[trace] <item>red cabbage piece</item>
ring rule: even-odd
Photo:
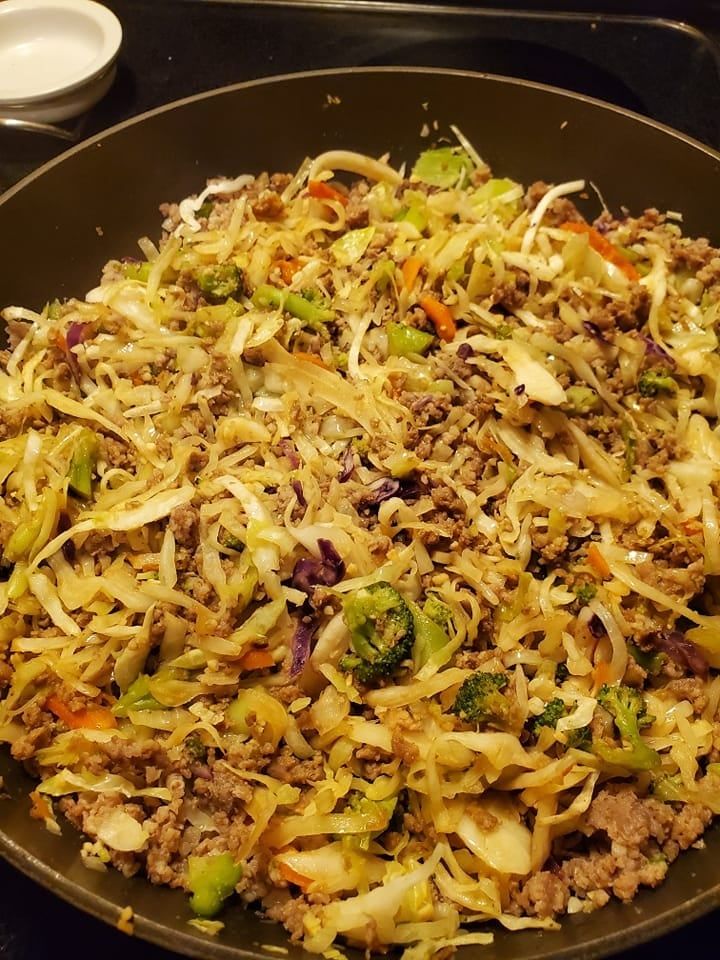
[[[299,480],[293,480],[291,485],[296,495],[299,505],[303,508],[307,507],[307,503],[302,486]]]
[[[302,558],[295,565],[291,582],[294,587],[310,595],[316,586],[333,586],[341,580],[345,574],[345,563],[337,552],[332,542],[326,539],[319,539],[317,543],[321,555],[319,559],[314,557]]]
[[[594,323],[590,321],[583,321],[583,326],[587,333],[594,338],[602,342],[606,342],[606,339],[601,329]]]
[[[366,505],[378,505],[385,501],[397,495],[400,491],[401,485],[399,480],[391,477],[386,477],[372,483],[368,488],[367,492],[363,497],[363,503]]]
[[[707,677],[709,669],[709,664],[702,650],[681,632],[677,631],[663,632],[653,635],[651,639],[656,648],[667,654],[674,662],[700,677]]]
[[[317,622],[304,616],[299,621],[293,637],[292,646],[292,661],[290,671],[290,677],[295,678],[302,672],[307,662],[310,652],[312,637],[317,626]]]
[[[298,469],[301,464],[301,460],[294,444],[289,438],[282,438],[277,445],[280,454],[288,459],[293,469]]]
[[[672,366],[675,366],[675,362],[671,355],[652,338],[646,335],[641,335],[640,339],[644,342],[647,355],[656,357],[662,360],[666,363]]]
[[[338,478],[339,482],[346,482],[351,476],[355,467],[352,445],[348,444],[343,454],[341,462],[342,464],[342,469]]]

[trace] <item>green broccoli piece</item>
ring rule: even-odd
[[[566,735],[566,744],[568,749],[574,748],[581,750],[589,750],[591,746],[591,728],[587,725],[582,727],[568,731]]]
[[[713,770],[714,764],[709,764],[707,775],[697,780],[690,788],[686,785],[680,775],[657,777],[652,786],[652,793],[655,798],[665,803],[698,803],[708,807],[716,814],[720,812],[720,800],[718,792],[719,779],[717,773]]]
[[[566,712],[565,705],[562,699],[555,698],[546,704],[545,708],[542,713],[532,718],[530,725],[533,733],[538,736],[542,727],[555,727],[558,721]]]
[[[423,614],[444,629],[447,629],[450,623],[452,615],[449,606],[443,602],[436,596],[432,594],[428,594],[423,606]]]
[[[353,593],[344,603],[344,618],[350,632],[354,654],[347,655],[340,662],[341,668],[352,671],[361,682],[369,683],[381,678],[390,676],[404,660],[410,656],[414,638],[414,620],[409,606],[398,592],[387,582],[381,581]]]
[[[198,286],[204,295],[214,301],[224,301],[237,294],[241,286],[242,276],[235,264],[219,264],[201,268],[196,275]]]
[[[595,390],[585,385],[574,385],[566,388],[566,401],[562,406],[562,410],[572,415],[577,415],[582,416],[601,411],[603,407],[601,398]]]
[[[642,373],[638,381],[638,392],[644,397],[656,397],[659,393],[674,394],[677,390],[677,385],[675,381],[668,371],[664,370],[658,371],[649,370]]]
[[[612,747],[602,742],[593,742],[593,751],[609,764],[632,770],[652,770],[660,764],[660,755],[643,741],[640,732],[641,727],[652,722],[651,718],[646,716],[646,708],[644,699],[638,691],[622,684],[615,684],[611,686],[606,684],[599,690],[598,702],[611,713],[620,736],[627,743],[628,747]]]
[[[465,680],[458,691],[451,711],[466,722],[487,724],[501,728],[507,726],[511,716],[512,703],[502,692],[508,685],[508,677],[504,674],[477,671]]]
[[[627,647],[628,651],[635,661],[651,676],[656,676],[660,671],[666,659],[666,655],[661,652],[652,653],[643,650],[631,642],[627,642]]]
[[[596,596],[597,588],[595,584],[590,583],[586,583],[578,587],[574,591],[578,601],[583,605],[588,604]]]
[[[378,801],[371,800],[366,795],[359,791],[351,791],[348,795],[345,810],[348,812],[359,813],[367,817],[369,822],[377,825],[376,829],[372,829],[359,834],[345,835],[342,839],[348,839],[353,847],[357,849],[368,850],[371,841],[385,832],[389,825],[397,804],[397,796]]]

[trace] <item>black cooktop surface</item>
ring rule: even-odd
[[[285,4],[215,2],[211,0],[107,0],[123,23],[124,39],[116,81],[108,96],[74,127],[80,138],[162,103],[214,87],[257,77],[309,69],[380,64],[450,67],[512,75],[561,86],[610,101],[676,127],[716,147],[720,147],[720,70],[716,45],[696,29],[660,19],[582,14],[496,11],[369,2]],[[169,960],[176,955],[136,941],[74,910],[0,861],[0,957],[10,960],[36,960],[54,955],[111,960]],[[5,131],[0,134],[0,186],[2,190],[64,148],[59,142]],[[662,960],[686,951],[704,952],[720,932],[720,920],[711,916],[657,942],[622,955],[625,960]],[[522,124],[522,116],[508,121]]]

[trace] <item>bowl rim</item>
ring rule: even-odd
[[[295,72],[258,78],[211,89],[169,102],[117,123],[73,146],[33,171],[0,195],[0,207],[41,176],[83,150],[102,145],[105,139],[141,122],[183,106],[248,88],[274,85],[291,80],[371,74],[415,73],[430,76],[452,76],[535,89],[577,102],[585,103],[631,119],[686,144],[715,162],[720,178],[720,152],[685,133],[633,111],[602,100],[559,87],[500,74],[448,68],[382,65],[378,66],[331,68]],[[553,960],[595,960],[658,938],[720,907],[720,880],[667,910],[658,917],[644,919],[626,928],[613,929],[583,943],[561,946],[552,953]],[[3,830],[0,823],[0,856],[24,874],[75,907],[112,925],[116,924],[120,907],[108,897],[81,886],[26,849]],[[189,957],[204,957],[208,960],[255,960],[261,954],[251,947],[214,941],[198,933],[170,928],[143,913],[141,906],[134,914],[135,933],[140,939]],[[36,0],[40,5],[53,0]],[[78,840],[83,836],[77,831]]]
[[[4,19],[19,15],[34,15],[39,18],[50,10],[73,12],[92,22],[101,30],[101,44],[92,62],[72,79],[60,86],[47,86],[26,95],[18,93],[8,97],[0,96],[0,109],[7,107],[20,108],[24,106],[52,100],[88,85],[106,73],[117,57],[121,46],[123,33],[120,21],[110,9],[95,0],[4,0],[0,5],[0,30]]]

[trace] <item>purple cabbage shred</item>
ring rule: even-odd
[[[294,491],[299,504],[303,508],[307,508],[307,503],[302,486],[301,482],[298,480],[293,480],[291,484]]]
[[[338,478],[339,482],[343,483],[350,479],[355,465],[352,447],[349,443],[343,454],[341,462],[342,468]]]
[[[292,646],[292,662],[290,670],[290,677],[295,678],[302,672],[307,662],[310,652],[312,637],[317,625],[316,622],[305,617],[301,617],[299,621],[293,637]]]
[[[696,644],[691,641],[680,631],[672,631],[655,634],[651,639],[657,649],[667,654],[674,662],[700,677],[707,677],[709,669],[709,665],[704,653]]]
[[[342,579],[345,573],[345,563],[337,552],[332,542],[326,539],[317,540],[321,558],[309,557],[298,560],[294,568],[291,582],[292,586],[310,595],[316,586],[332,587]]]

